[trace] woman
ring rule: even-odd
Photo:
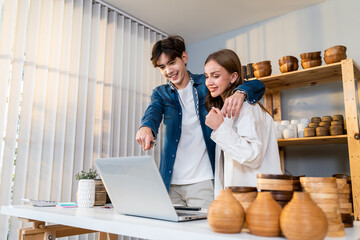
[[[256,186],[257,180],[257,173],[282,174],[274,125],[273,120],[269,113],[259,104],[252,105],[245,101],[237,118],[224,118],[220,110],[225,99],[230,96],[236,87],[242,83],[241,74],[241,63],[236,53],[231,50],[225,49],[211,54],[207,59],[205,63],[205,69],[206,85],[209,90],[205,103],[209,113],[206,118],[205,124],[213,130],[211,138],[217,145],[215,163],[215,196],[217,196],[220,190],[228,186]]]

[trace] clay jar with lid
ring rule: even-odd
[[[218,196],[209,206],[207,216],[207,220],[211,228],[214,232],[223,233],[239,233],[243,227],[245,215],[244,210],[240,203],[236,200],[232,193],[231,189],[224,189],[226,190],[221,190]]]
[[[280,205],[273,199],[270,192],[259,192],[256,198],[247,210],[246,215],[246,224],[251,234],[268,237],[273,237],[280,236],[281,231],[280,230],[280,223],[279,225],[280,214],[282,209]]]
[[[292,199],[284,208],[280,216],[280,224],[282,232],[288,240],[301,240],[305,239],[320,240],[325,238],[327,232],[328,226],[327,218],[325,214],[312,200],[309,193],[305,192],[295,192]]]

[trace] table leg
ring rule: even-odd
[[[98,236],[98,240],[118,240],[118,236],[117,234],[113,234],[109,233],[99,232]]]
[[[44,233],[38,233],[40,234],[25,235],[21,235],[19,239],[22,240],[43,240],[44,238]]]
[[[53,225],[45,226],[45,224],[46,223],[37,221],[31,220],[25,220],[29,222],[34,222],[33,227],[27,228],[19,229],[19,240],[55,240],[57,236],[58,238],[84,234],[93,233],[97,231],[67,226],[61,225]]]

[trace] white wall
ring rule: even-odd
[[[300,60],[300,53],[314,51],[323,51],[327,48],[336,45],[344,45],[348,47],[347,54],[348,58],[352,58],[360,65],[360,19],[359,15],[360,1],[356,0],[329,0],[323,3],[282,16],[265,21],[192,44],[187,46],[190,61],[188,65],[189,70],[195,73],[202,73],[204,61],[209,54],[223,48],[230,48],[237,52],[243,65],[264,60],[271,60],[273,74],[280,74],[278,63],[278,59],[283,56],[290,55],[296,56]],[[341,82],[337,82],[319,86],[290,90],[281,92],[282,100],[282,119],[298,119],[304,117],[310,118],[314,116],[319,116],[339,114],[345,114]],[[305,174],[309,176],[329,176],[335,173],[349,173],[347,145],[326,145],[286,147],[285,162],[287,171],[295,175]]]

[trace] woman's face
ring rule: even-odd
[[[230,73],[223,67],[213,60],[211,60],[205,65],[204,69],[204,73],[206,78],[206,85],[209,90],[212,97],[216,97],[220,96],[222,97],[225,91],[230,85],[231,83],[235,82],[238,74],[236,72],[232,73]]]

